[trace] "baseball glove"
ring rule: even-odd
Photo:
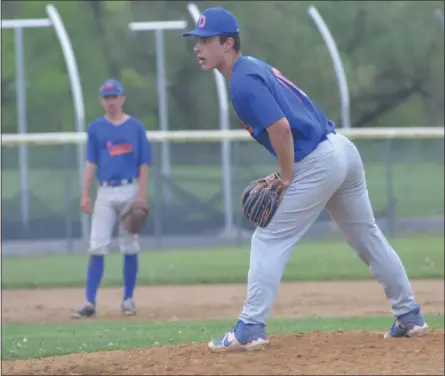
[[[281,202],[285,189],[284,185],[278,173],[273,173],[264,178],[256,180],[249,183],[243,192],[242,196],[243,214],[250,222],[257,226],[266,227],[273,217]]]
[[[147,204],[147,206],[137,201],[134,201],[129,208],[120,218],[120,223],[123,228],[132,234],[136,234],[140,231],[149,215],[149,209]]]

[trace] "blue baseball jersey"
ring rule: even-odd
[[[130,116],[125,122],[117,126],[112,124],[103,117],[97,119],[89,124],[87,134],[87,160],[97,165],[97,180],[102,181],[129,179],[138,177],[139,173],[139,167],[144,164],[151,165],[151,147],[146,135],[143,124],[137,119]]]
[[[288,120],[294,141],[295,161],[301,160],[315,149],[319,143],[326,139],[327,134],[335,131],[335,123],[328,119],[324,112],[299,88],[275,68],[256,58],[248,56],[241,56],[234,65],[231,78],[229,82],[232,101],[235,111],[253,138],[267,149],[272,155],[276,155],[269,138],[266,128],[284,117]]]

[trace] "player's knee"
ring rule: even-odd
[[[289,255],[285,250],[287,249],[287,244],[280,242],[273,241],[267,236],[267,232],[262,229],[257,229],[254,234],[251,241],[251,252],[249,273],[257,279],[266,282],[266,281],[275,282],[277,278],[280,278]]]
[[[281,276],[281,269],[276,262],[270,262],[263,260],[259,262],[253,262],[250,266],[248,275],[249,281],[255,281],[260,284],[266,286],[270,285],[274,285],[280,280]]]
[[[138,254],[140,252],[140,248],[138,247],[128,247],[122,248],[121,246],[121,253],[125,255],[129,255]]]
[[[99,247],[90,247],[89,250],[89,254],[92,255],[105,255],[107,254],[109,249],[108,246],[101,246]]]
[[[89,246],[89,254],[94,255],[104,255],[108,253],[110,247],[111,239],[105,236],[97,236],[93,234],[90,239]]]
[[[119,240],[120,248],[122,254],[126,254],[128,255],[135,254],[139,253],[140,249],[140,248],[137,235],[128,235],[124,236],[121,236]]]

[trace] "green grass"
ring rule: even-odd
[[[241,247],[221,247],[190,251],[179,250],[148,252],[141,253],[140,262],[139,285],[219,283],[242,283],[246,282],[249,259],[249,246]],[[344,241],[314,242],[302,242],[296,247],[287,266],[283,280],[287,281],[344,280],[373,279],[368,267],[360,260],[352,249]],[[88,260],[87,255],[59,255],[55,256],[31,257],[10,257],[2,259],[2,289],[42,287],[75,287],[84,285],[86,267]],[[444,236],[422,236],[391,239],[391,243],[404,263],[410,278],[444,278]],[[121,286],[122,256],[116,252],[106,256],[103,286]]]
[[[85,322],[59,325],[49,324],[4,324],[2,328],[2,360],[22,359],[53,356],[81,352],[94,352],[98,351],[148,347],[172,344],[207,341],[221,335],[233,325],[233,321],[222,320],[199,322],[166,322],[162,323],[148,322],[106,322]],[[270,320],[268,327],[268,333],[283,334],[301,332],[349,330],[384,330],[392,324],[391,319],[386,317],[323,318],[297,319],[282,319]],[[425,315],[426,320],[431,328],[444,329],[444,317],[440,315]]]

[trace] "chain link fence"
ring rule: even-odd
[[[276,160],[253,141],[232,141],[230,145],[231,153],[231,183],[234,225],[231,232],[225,231],[224,193],[223,175],[221,165],[221,148],[219,142],[170,143],[171,176],[162,176],[160,166],[160,143],[153,143],[154,162],[149,173],[148,195],[151,208],[150,217],[141,235],[141,243],[146,248],[180,247],[185,248],[200,245],[218,245],[249,242],[253,228],[242,216],[240,194],[250,180],[267,175],[277,169]],[[80,186],[75,145],[29,145],[28,185],[25,192],[21,192],[18,158],[18,148],[2,147],[2,238],[3,252],[7,254],[26,253],[38,253],[47,251],[70,252],[85,250],[87,245],[81,237]],[[444,140],[397,140],[357,140],[356,144],[361,152],[365,165],[369,191],[374,211],[381,227],[389,236],[427,232],[443,232],[444,206]],[[321,240],[336,233],[335,228],[324,211],[305,237],[314,241]],[[22,198],[28,196],[29,216],[22,209]],[[92,193],[93,199],[97,190],[95,186]]]

